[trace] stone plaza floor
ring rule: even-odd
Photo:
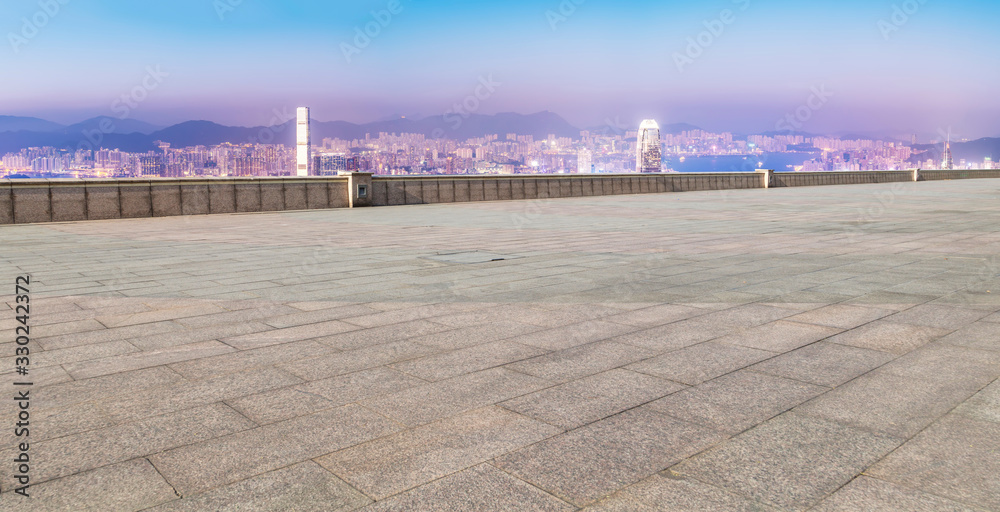
[[[6,398],[0,408],[0,510],[589,511],[879,511],[1000,510],[1000,180],[955,181],[643,195],[88,222],[0,227],[2,396],[15,393],[15,277],[31,274],[30,502],[14,493],[16,403]]]

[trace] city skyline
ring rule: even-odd
[[[257,139],[286,130],[284,126],[265,129],[248,140],[198,144],[173,144],[177,139],[151,141],[155,149],[123,151],[110,144],[94,148],[90,140],[81,141],[77,149],[33,146],[0,155],[0,177],[65,177],[88,178],[127,177],[266,176],[329,176],[344,171],[364,171],[380,175],[639,173],[718,171],[728,172],[772,168],[781,171],[847,171],[923,169],[993,169],[998,139],[974,140],[960,151],[962,158],[953,159],[950,139],[938,150],[937,146],[867,139],[846,140],[819,136],[807,137],[799,134],[735,136],[730,132],[714,133],[695,128],[677,133],[662,133],[656,120],[644,120],[637,129],[621,132],[584,130],[572,136],[549,135],[537,138],[512,132],[459,139],[416,133],[382,131],[349,138],[313,136],[308,106],[296,109],[295,145]]]
[[[730,0],[696,5],[656,2],[604,3],[584,0],[414,4],[408,0],[371,1],[361,5],[328,5],[316,2],[177,1],[167,6],[102,0],[85,4],[53,0],[39,4],[30,2],[0,6],[8,47],[0,53],[0,62],[12,70],[0,106],[1,114],[41,117],[65,124],[100,115],[142,120],[164,126],[190,119],[205,119],[225,125],[266,126],[276,107],[306,105],[331,114],[319,118],[357,123],[397,116],[434,116],[456,111],[481,113],[554,111],[581,128],[604,125],[607,119],[632,123],[645,118],[694,124],[707,130],[758,133],[790,127],[806,133],[887,132],[932,134],[948,126],[970,138],[1000,135],[1000,100],[988,86],[1000,77],[995,51],[1000,36],[988,27],[1000,7],[990,2],[817,2],[806,5],[785,1]]]

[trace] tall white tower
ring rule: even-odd
[[[952,151],[950,145],[950,131],[948,135],[948,140],[946,144],[943,157],[942,168],[944,170],[952,170],[954,167]]]
[[[636,172],[645,173],[661,172],[661,163],[662,157],[661,152],[659,128],[656,120],[644,120],[641,124],[638,132],[637,141],[637,157]]]
[[[312,169],[311,146],[310,123],[310,109],[307,107],[301,107],[297,109],[297,176],[308,176],[313,174]]]

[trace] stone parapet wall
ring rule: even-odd
[[[232,213],[347,208],[352,205],[350,194],[355,193],[353,205],[376,206],[535,199],[677,192],[882,183],[958,179],[1000,178],[1000,170],[909,171],[877,171],[794,173],[789,172],[542,175],[476,175],[391,177],[366,175],[352,187],[350,176],[269,178],[89,179],[52,179],[0,180],[0,224],[14,224]],[[357,198],[359,186],[363,181],[367,197]]]

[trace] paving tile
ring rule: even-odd
[[[415,320],[410,322],[406,322],[377,328],[366,329],[317,338],[313,340],[340,351],[346,351],[415,338],[452,330],[453,328],[425,320]]]
[[[491,324],[500,321],[510,321],[514,319],[520,322],[537,325],[526,320],[544,321],[550,315],[548,311],[528,306],[515,304],[494,304],[471,311],[435,316],[433,322],[453,329]]]
[[[180,318],[173,321],[176,323],[194,329],[214,326],[252,322],[258,322],[263,319],[297,313],[301,310],[280,304],[268,304],[245,309],[229,310],[218,313],[192,317]]]
[[[308,381],[318,380],[417,358],[436,353],[438,349],[406,341],[401,341],[348,351],[334,353],[290,363],[284,363],[276,365]]]
[[[400,426],[375,413],[354,405],[341,407],[197,443],[156,454],[149,459],[182,496],[192,495],[301,462],[398,431]]]
[[[937,512],[941,511],[958,512],[977,512],[973,509],[950,500],[866,476],[860,476],[825,500],[812,510],[816,512],[853,512],[861,510],[875,510],[887,512]]]
[[[635,327],[604,321],[585,321],[580,323],[532,333],[512,338],[507,340],[548,350],[560,350],[603,340],[636,330]]]
[[[409,341],[448,350],[460,349],[495,341],[504,340],[525,334],[541,330],[540,327],[509,320],[498,320],[489,324],[463,327],[416,337],[408,338]]]
[[[734,332],[735,328],[715,323],[699,318],[694,318],[662,326],[633,332],[612,338],[607,341],[632,345],[660,352],[664,352],[684,348],[717,338]]]
[[[377,313],[379,311],[361,304],[352,304],[350,305],[342,305],[327,309],[322,309],[279,316],[272,316],[265,319],[263,322],[272,327],[279,329],[342,319],[361,315]]]
[[[395,392],[425,384],[426,382],[388,368],[375,368],[345,375],[265,392],[227,401],[234,408],[261,425],[280,421],[355,402],[363,399]]]
[[[406,512],[418,510],[431,510],[441,512],[464,512],[468,511],[487,512],[505,512],[513,510],[528,510],[542,512],[572,512],[576,508],[536,488],[503,472],[488,464],[478,466],[456,473],[377,503],[365,509],[365,512]]]
[[[777,512],[777,510],[761,503],[692,479],[687,479],[677,476],[666,477],[655,475],[583,510],[590,512]]]
[[[494,404],[551,386],[551,382],[501,368],[495,368],[408,389],[380,397],[365,400],[360,403],[368,408],[409,426],[420,425],[458,414],[470,410]]]
[[[1000,376],[1000,353],[970,349],[942,344],[931,344],[914,351],[885,365],[881,370],[887,373],[927,381],[938,381],[959,384],[966,384],[979,389]]]
[[[696,385],[719,376],[741,369],[774,356],[772,352],[711,342],[707,342],[672,352],[628,366],[628,369],[669,379],[689,385]]]
[[[133,325],[153,323],[195,316],[200,316],[226,312],[226,310],[210,304],[198,304],[178,308],[158,309],[152,311],[106,317],[98,317],[97,321],[109,328],[129,326]]]
[[[230,408],[219,403],[134,422],[49,440],[31,443],[31,456],[36,461],[31,468],[33,482],[39,483],[71,475],[92,469],[149,455],[171,448],[245,430],[253,426],[251,422]],[[0,467],[5,490],[10,483],[12,467]],[[12,451],[6,450],[3,458],[14,457]]]
[[[881,432],[904,438],[912,436],[976,393],[982,387],[973,381],[928,380],[914,377],[900,376],[880,369],[860,377],[817,398],[797,408],[802,413],[877,432]]]
[[[715,339],[714,343],[723,343],[742,346],[781,353],[796,349],[842,332],[841,329],[780,320],[759,326],[750,328]]]
[[[650,328],[668,324],[709,313],[708,310],[683,305],[669,304],[664,304],[655,306],[643,308],[605,317],[601,320],[620,323],[637,327]]]
[[[988,315],[990,312],[971,308],[963,308],[929,304],[924,304],[898,313],[887,319],[890,322],[930,327],[948,330],[958,329],[974,322]]]
[[[990,350],[1000,352],[1000,323],[982,322],[977,322],[968,325],[942,338],[940,342],[954,345],[985,350]]]
[[[527,359],[544,354],[548,352],[538,348],[511,342],[500,341],[482,344],[459,350],[432,355],[409,361],[391,365],[395,369],[428,381],[438,381]]]
[[[1000,381],[994,381],[994,382],[958,406],[953,412],[961,415],[980,420],[1000,423]]]
[[[305,340],[351,331],[358,330],[357,326],[338,320],[316,323],[237,336],[221,338],[220,341],[238,349],[244,350]]]
[[[591,423],[684,389],[683,385],[655,377],[622,369],[615,369],[528,394],[502,403],[502,407],[568,430]]]
[[[894,359],[893,355],[883,352],[824,342],[819,342],[781,355],[772,359],[751,366],[750,370],[829,387],[837,387]]]
[[[609,495],[622,487],[642,480],[712,445],[726,437],[721,433],[660,414],[646,407],[640,407],[554,437],[498,458],[495,463],[498,467],[551,493],[558,497],[578,506],[584,506]]]
[[[65,364],[64,368],[75,379],[84,379],[145,368],[214,356],[234,352],[233,348],[217,341],[203,342],[155,350],[146,351],[83,362]]]
[[[650,404],[650,408],[676,418],[710,427],[734,435],[790,409],[825,392],[828,388],[747,371],[740,371],[732,373],[665,397]]]
[[[189,382],[174,386],[152,388],[134,391],[128,395],[106,399],[96,402],[96,407],[104,410],[108,416],[118,421],[131,421],[138,418],[180,410],[186,408],[237,398],[301,383],[302,380],[280,369],[269,367],[254,370],[223,375],[201,381]]]
[[[792,316],[800,312],[794,309],[777,307],[758,304],[749,304],[711,313],[700,318],[706,322],[731,328],[750,328]]]
[[[73,333],[34,339],[44,350],[53,350],[69,348],[85,345],[126,340],[140,337],[179,331],[183,329],[183,325],[169,321],[127,326],[91,331],[83,333]]]
[[[656,352],[638,347],[606,341],[602,341],[558,351],[506,365],[510,369],[556,382],[565,382],[630,364],[634,362],[654,356]]]
[[[73,475],[68,477],[31,486],[28,490],[30,499],[8,493],[2,496],[4,504],[0,506],[0,510],[30,510],[34,512],[62,511],[99,512],[118,510],[141,510],[178,498],[173,490],[146,459],[137,459]]]
[[[189,379],[197,380],[228,373],[234,373],[278,363],[291,363],[298,360],[308,359],[332,353],[332,349],[315,341],[303,341],[243,351],[230,351],[220,355],[208,357],[170,364],[170,368]]]
[[[87,319],[57,323],[43,324],[37,324],[33,323],[34,317],[39,315],[33,315],[31,326],[32,336],[38,338],[42,338],[70,334],[74,334],[91,331],[107,329],[107,327],[96,320],[92,319]],[[13,325],[8,328],[13,331]]]
[[[879,320],[832,337],[828,341],[835,343],[882,351],[898,355],[904,354],[948,334],[949,331],[937,328],[895,323],[887,320]]]
[[[982,421],[959,415],[948,415],[912,439],[865,473],[871,476],[954,500],[966,504],[993,510],[1000,510],[1000,423]]]
[[[424,319],[467,311],[470,307],[459,304],[439,303],[386,311],[378,313],[350,317],[345,320],[351,324],[366,328],[379,327],[416,320]]]
[[[196,512],[206,510],[222,512],[234,512],[248,510],[275,512],[283,511],[314,512],[348,512],[369,504],[371,500],[310,460],[192,496],[149,509],[149,512]]]
[[[89,345],[85,345],[62,349],[43,351],[36,351],[30,359],[33,369],[60,365],[70,363],[75,363],[139,352],[138,348],[126,341],[114,341],[112,342],[100,343]],[[5,368],[14,368],[17,356],[3,357],[0,365]],[[13,354],[15,350],[11,349],[8,353]]]
[[[39,393],[32,403],[32,407],[36,410],[51,408],[66,407],[77,403],[99,399],[104,399],[112,396],[133,393],[147,388],[174,385],[183,380],[181,376],[163,366],[120,373],[111,374],[86,380],[65,382],[46,387],[43,393]]]
[[[673,468],[676,473],[785,509],[794,510],[807,509],[854,478],[872,464],[901,444],[901,440],[884,435],[875,434],[822,420],[786,413],[717,446]]]
[[[236,336],[260,333],[274,329],[270,326],[257,322],[247,322],[245,323],[216,325],[156,335],[145,336],[128,340],[130,343],[143,350],[153,350],[194,343],[221,339]]]
[[[786,318],[787,320],[804,323],[847,329],[852,329],[893,314],[894,310],[843,304],[834,304]]]
[[[502,454],[539,441],[558,433],[559,429],[496,407],[487,407],[418,428],[405,431],[320,458],[316,461],[366,494],[379,500],[479,464]]]

